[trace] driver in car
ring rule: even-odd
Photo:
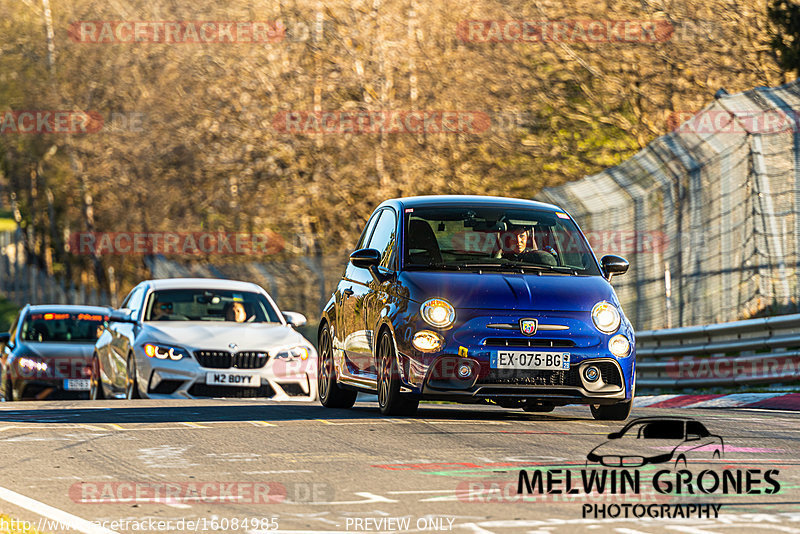
[[[232,302],[227,305],[225,313],[226,321],[234,321],[238,323],[242,323],[247,321],[248,315],[244,305],[242,302]]]
[[[172,309],[172,303],[164,302],[160,302],[156,301],[153,306],[151,314],[151,321],[168,320],[170,313]]]
[[[534,239],[530,239],[531,235],[530,228],[523,226],[509,225],[506,231],[502,232],[498,235],[499,249],[494,257],[516,261],[523,261],[526,253],[537,249],[536,243]]]
[[[509,224],[506,231],[502,232],[498,235],[499,249],[494,257],[500,259],[522,262],[554,266],[558,264],[557,253],[553,248],[548,246],[541,250],[539,248],[533,230],[529,227]]]

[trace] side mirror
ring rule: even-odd
[[[687,434],[686,441],[697,441],[701,439],[701,436],[698,434]]]
[[[6,332],[2,333],[0,333],[0,344],[7,344],[10,340],[10,333]]]
[[[361,249],[353,252],[350,256],[350,262],[357,267],[366,269],[370,269],[379,265],[381,258],[381,253],[375,249]]]
[[[629,267],[629,262],[620,256],[612,255],[606,255],[601,258],[601,264],[604,276],[609,280],[615,275],[621,275],[626,273]]]
[[[613,432],[609,434],[608,433],[607,438],[611,440],[620,439],[622,435],[620,432]]]
[[[124,309],[112,310],[109,314],[109,322],[135,323],[137,323],[137,321],[131,317],[131,310],[126,308],[122,308]]]
[[[296,312],[283,312],[283,316],[288,324],[293,327],[299,327],[303,326],[307,323],[307,319],[303,314]]]

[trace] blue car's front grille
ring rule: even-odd
[[[558,348],[575,347],[575,342],[570,339],[527,338],[507,338],[491,337],[484,340],[483,345],[488,346],[517,347],[534,348]]]
[[[489,373],[479,379],[477,384],[499,384],[578,387],[582,385],[579,368],[577,366],[565,371],[541,371],[518,369],[490,369]],[[622,387],[622,377],[616,365],[608,361],[594,363],[600,370],[603,383]]]
[[[566,371],[537,371],[515,370],[491,370],[488,375],[478,380],[478,384],[502,384],[525,385],[548,386],[581,386],[582,384],[577,368]]]

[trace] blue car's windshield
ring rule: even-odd
[[[601,275],[600,271],[587,242],[573,221],[564,213],[540,210],[508,209],[493,207],[425,207],[406,211],[404,249],[404,266],[409,269],[444,270],[476,269],[489,270],[526,270],[585,275]]]

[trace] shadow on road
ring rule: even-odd
[[[0,424],[13,422],[36,423],[145,423],[245,421],[282,421],[323,419],[328,421],[373,419],[382,420],[386,418],[379,413],[376,404],[357,405],[350,410],[328,409],[316,404],[307,405],[289,404],[194,404],[161,406],[157,405],[108,407],[66,407],[62,408],[36,407],[37,402],[24,403],[24,409],[9,410],[7,403],[0,412]],[[406,420],[487,421],[508,421],[523,420],[564,421],[585,419],[571,414],[535,414],[486,406],[427,405],[422,403],[416,417],[402,418]]]

